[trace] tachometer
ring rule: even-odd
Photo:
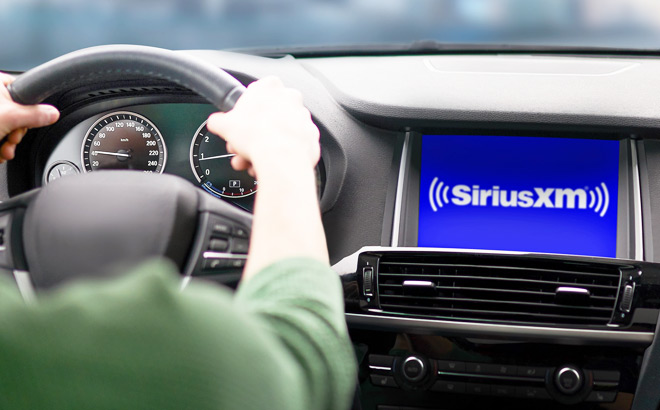
[[[232,168],[230,162],[234,155],[227,152],[225,143],[222,139],[208,131],[205,122],[198,129],[193,138],[190,149],[190,162],[193,173],[203,189],[216,196],[222,197],[235,198],[245,197],[254,194],[257,190],[257,181],[244,171],[237,171]]]
[[[83,168],[85,172],[106,169],[138,170],[145,172],[162,173],[166,163],[167,153],[161,134],[154,124],[144,117],[138,114],[130,112],[115,112],[104,116],[93,124],[88,131],[83,142],[81,153]]]

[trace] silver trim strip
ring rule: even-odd
[[[373,370],[390,371],[392,371],[392,369],[391,367],[379,366],[369,365],[369,368]]]
[[[404,185],[407,167],[409,162],[410,150],[410,143],[411,133],[406,133],[402,150],[397,185],[395,200],[391,245],[395,247],[398,246],[399,242],[400,228]]]
[[[643,228],[641,199],[640,176],[638,157],[638,153],[635,140],[631,140],[631,155],[632,159],[633,185],[633,215],[634,237],[634,250],[633,259],[635,260],[644,261],[643,234]]]
[[[389,316],[381,316],[365,314],[346,313],[345,317],[349,326],[383,329],[391,331],[437,331],[447,335],[454,334],[465,336],[469,334],[484,336],[493,336],[501,338],[519,338],[552,341],[561,341],[571,343],[583,343],[588,342],[604,344],[636,346],[647,347],[653,342],[654,332],[640,332],[605,330],[557,328],[515,325],[492,324],[442,320],[436,319],[404,318]]]
[[[566,293],[579,294],[583,295],[590,296],[590,294],[589,290],[584,288],[570,287],[558,287],[555,292],[556,293]]]
[[[435,287],[434,283],[430,281],[410,280],[404,280],[403,282],[403,286],[425,287]]]
[[[14,270],[13,273],[19,292],[26,303],[30,304],[36,302],[36,294],[28,272],[20,270]]]
[[[203,257],[207,259],[211,258],[212,259],[222,258],[229,259],[247,259],[247,255],[241,254],[237,254],[218,252],[210,251],[206,251],[203,253]]]

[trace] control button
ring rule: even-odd
[[[245,265],[245,259],[227,259],[227,267],[232,268],[243,268]]]
[[[249,242],[247,240],[243,239],[232,239],[232,244],[231,249],[233,253],[246,254],[248,253],[249,246]]]
[[[491,389],[490,385],[485,384],[471,383],[467,383],[466,388],[466,393],[468,394],[479,395],[490,395],[491,391]]]
[[[608,370],[592,370],[594,382],[619,382],[620,376],[620,372],[615,370],[610,371]]]
[[[548,369],[549,368],[542,367],[522,366],[518,367],[517,375],[527,377],[544,378]]]
[[[561,393],[569,395],[575,393],[580,390],[583,384],[583,379],[581,373],[576,368],[567,366],[558,370],[555,376],[555,384],[557,388]]]
[[[466,366],[466,371],[469,373],[479,374],[483,374],[487,373],[488,367],[488,365],[481,363],[471,363],[469,362],[465,364]]]
[[[203,270],[213,270],[222,269],[226,267],[227,267],[227,260],[225,259],[205,259],[203,265]]]
[[[616,391],[592,391],[589,395],[586,400],[588,402],[600,402],[598,403],[612,402],[615,400],[617,393]]]
[[[372,375],[371,374],[370,379],[373,385],[383,387],[398,387],[393,377],[391,376],[376,375]]]
[[[211,239],[209,243],[209,250],[219,252],[223,252],[227,250],[228,248],[229,243],[227,240],[223,239]]]
[[[502,397],[514,397],[516,394],[516,390],[514,386],[498,385],[495,385],[491,386],[491,394],[495,396]]]
[[[373,279],[374,267],[363,267],[363,294],[366,296],[373,296]]]
[[[517,397],[529,399],[550,399],[550,396],[545,388],[531,387],[516,387],[516,393]]]
[[[449,393],[465,393],[466,385],[462,382],[446,381],[442,380],[436,382],[431,388],[432,391],[442,392]]]
[[[234,227],[233,232],[233,236],[240,238],[249,238],[249,234],[247,230],[243,228],[239,227]]]
[[[629,313],[631,310],[635,287],[635,283],[631,284],[625,285],[624,291],[620,305],[620,310],[624,312]]]
[[[419,382],[426,376],[427,372],[426,366],[425,366],[423,361],[419,358],[414,356],[410,356],[404,360],[402,367],[402,373],[405,379],[411,382]]]
[[[374,366],[392,369],[394,358],[393,356],[379,355],[372,354],[368,356],[370,366]]]
[[[513,376],[517,374],[517,366],[496,364],[496,365],[487,365],[485,371],[489,374],[504,376]]]
[[[463,362],[453,361],[437,360],[438,371],[447,372],[466,372],[466,364]]]
[[[214,234],[227,235],[231,234],[231,226],[227,224],[221,223],[214,223],[213,226],[212,230]]]

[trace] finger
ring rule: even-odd
[[[228,142],[226,144],[226,149],[228,154],[236,154],[236,153],[232,145]]]
[[[14,81],[15,77],[13,77],[13,76],[3,72],[0,72],[0,82],[4,85],[6,86],[10,84]]]
[[[251,165],[251,163],[240,156],[234,156],[236,157],[232,157],[231,162],[232,168],[238,171],[240,171],[248,169]]]
[[[8,142],[4,142],[0,148],[0,158],[1,158],[5,160],[10,160],[14,158],[15,154],[16,145]]]
[[[23,138],[26,134],[28,129],[26,128],[21,128],[11,132],[7,137],[6,141],[15,145],[19,144],[22,140]]]
[[[254,167],[251,166],[251,167],[247,169],[248,174],[253,178],[256,178],[256,170],[255,172]]]
[[[207,124],[207,129],[214,134],[224,139],[222,135],[227,123],[226,118],[226,113],[217,112],[217,113],[212,114],[208,117]]]
[[[18,104],[12,104],[4,110],[0,110],[0,124],[3,124],[5,134],[20,128],[33,128],[46,126],[55,122],[59,117],[59,112],[55,107],[48,105],[36,105],[26,106]]]

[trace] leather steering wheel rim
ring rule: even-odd
[[[67,54],[45,63],[22,74],[11,84],[7,87],[13,100],[21,104],[39,104],[52,95],[83,83],[92,83],[97,80],[119,80],[132,76],[166,80],[193,91],[207,100],[222,112],[230,110],[246,89],[240,82],[223,70],[205,61],[188,56],[184,53],[147,46],[134,46],[113,45],[88,48]]]

